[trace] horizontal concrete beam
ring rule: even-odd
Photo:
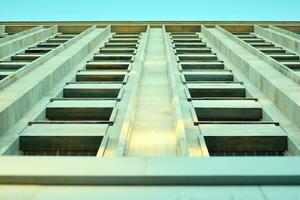
[[[261,36],[266,39],[278,44],[289,50],[293,51],[296,53],[300,54],[300,36],[299,34],[299,39],[295,39],[295,38],[280,32],[274,30],[269,28],[263,28],[259,26],[254,26],[254,31],[257,35]]]
[[[45,29],[39,29],[41,28],[34,29],[34,31],[28,34],[22,35],[11,40],[9,40],[1,44],[0,45],[0,59],[4,59],[14,54],[23,49],[33,45],[36,43],[41,41],[57,33],[57,26],[56,26]]]
[[[214,158],[157,158],[153,157],[143,158],[102,158],[96,159],[92,157],[9,157],[0,157],[0,184],[44,184],[67,185],[186,185],[282,185],[295,185],[300,184],[300,158],[294,157],[250,157],[244,158],[240,157]],[[80,168],[77,164],[80,163]]]
[[[300,21],[57,21],[53,22],[49,21],[41,21],[37,22],[31,21],[17,21],[13,22],[9,21],[0,21],[0,24],[7,25],[37,25],[37,24],[41,25],[45,24],[50,25],[73,25],[71,24],[78,25],[105,25],[112,24],[110,25],[120,24],[125,25],[123,24],[129,25],[142,24],[146,25],[155,24],[163,25],[172,24],[187,24],[185,25],[194,24],[202,25],[205,24],[213,24],[211,25],[222,24],[237,25],[244,24],[251,25],[258,24],[262,24],[269,25],[267,24],[282,25],[300,25]]]
[[[62,45],[60,52],[53,53],[47,61],[35,66],[35,69],[31,71],[25,76],[20,76],[20,79],[13,84],[1,91],[0,92],[0,133],[2,134],[23,116],[29,110],[27,109],[34,105],[65,76],[84,58],[103,40],[105,39],[110,32],[109,28],[103,30],[99,30],[93,27],[86,31],[86,33],[83,32],[82,35],[78,35],[78,41],[71,43]]]

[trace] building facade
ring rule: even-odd
[[[300,102],[300,22],[13,22],[0,22],[0,199],[196,199],[300,199]]]

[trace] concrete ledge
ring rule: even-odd
[[[18,70],[13,74],[9,76],[6,77],[0,81],[0,91],[12,83],[16,81],[26,74],[39,66],[46,61],[59,53],[69,46],[73,44],[80,39],[92,31],[96,29],[96,27],[94,26],[84,31],[78,35],[61,45],[53,50],[45,54],[39,58],[33,61],[27,65]]]
[[[273,29],[268,28],[264,28],[255,25],[254,28],[254,32],[258,35],[264,38],[282,46],[285,48],[298,54],[300,54],[300,36],[299,34],[299,39],[295,39],[295,38],[280,32],[272,30]]]
[[[23,49],[33,45],[36,43],[41,41],[57,33],[57,26],[55,26],[45,29],[41,29],[35,30],[31,33],[23,35],[20,36],[13,39],[0,44],[0,59],[5,59],[15,53],[22,50]]]
[[[300,35],[292,32],[290,31],[288,31],[284,29],[271,25],[270,24],[269,28],[272,29],[272,30],[285,35],[292,37],[298,40],[300,40]]]
[[[300,84],[300,77],[294,73],[294,71],[283,65],[278,62],[272,58],[261,52],[257,49],[253,47],[249,44],[241,40],[237,37],[219,26],[216,26],[217,29],[230,38],[245,48],[249,51],[257,56],[264,61],[287,77],[293,81],[298,84]]]
[[[180,101],[178,91],[178,84],[183,84],[180,82],[176,81],[176,77],[180,76],[179,73],[177,66],[176,57],[173,50],[172,43],[168,34],[166,31],[165,25],[164,28],[164,39],[166,51],[168,67],[168,76],[170,85],[170,89],[172,96],[172,107],[174,111],[174,120],[175,124],[174,124],[176,132],[177,139],[178,151],[179,152],[181,156],[188,156],[189,153],[188,150],[187,140],[184,126],[182,113],[180,105]]]
[[[94,26],[84,34],[73,44],[69,44],[69,49],[65,46],[61,47],[66,49],[37,67],[36,69],[31,71],[28,75],[22,78],[14,84],[0,92],[1,97],[0,118],[0,132],[1,134],[22,117],[28,110],[31,107],[37,102],[50,90],[70,71],[86,56],[96,47],[98,43],[106,37],[106,35],[110,33],[110,29],[106,29],[102,31],[96,30]]]
[[[81,185],[186,185],[284,185],[296,185],[300,184],[300,158],[294,157],[254,157],[240,158],[236,157],[218,158],[170,158],[166,157],[160,158],[99,158],[99,159],[84,157],[59,157],[0,157],[0,184],[14,184]],[[77,164],[80,163],[80,168]]]
[[[263,93],[271,100],[288,119],[298,127],[300,127],[299,120],[300,122],[300,106],[297,100],[298,94],[296,89],[300,89],[298,85],[283,76],[281,78],[279,72],[270,72],[272,75],[272,77],[268,78],[269,75],[263,73],[267,71],[261,68],[264,66],[257,65],[254,61],[252,57],[248,56],[244,56],[236,49],[231,48],[225,44],[218,38],[209,30],[205,28],[202,28],[202,33],[214,44],[218,47],[221,52],[234,64],[239,67],[242,73]],[[217,30],[221,33],[230,38],[229,33],[227,34],[219,28]],[[240,45],[240,47],[245,47],[239,41],[233,40],[237,45]],[[288,89],[290,92],[286,93]],[[281,85],[282,82],[285,85]]]
[[[5,25],[0,25],[0,35],[5,33]]]
[[[127,84],[131,84],[131,90],[130,95],[128,101],[129,102],[126,108],[124,119],[122,123],[121,129],[116,148],[116,156],[121,157],[125,156],[127,145],[128,147],[128,142],[130,138],[130,132],[132,128],[135,117],[135,112],[137,103],[137,99],[140,88],[140,85],[142,74],[144,67],[144,59],[146,47],[148,45],[149,31],[149,26],[147,26],[147,29],[144,35],[142,36],[141,41],[138,48],[138,52],[132,65],[132,69],[133,69],[130,73],[130,75],[132,82]],[[143,51],[139,51],[139,49],[143,49]]]
[[[40,30],[44,29],[44,27],[42,26],[37,26],[39,27],[34,27],[34,28],[22,31],[6,37],[5,38],[1,38],[0,41],[0,43],[4,43],[12,40],[17,39],[20,37],[33,33],[34,33]]]
[[[194,21],[171,21],[164,20],[160,21],[57,21],[53,22],[49,21],[13,21],[15,22],[9,21],[0,21],[1,24],[6,25],[41,25],[45,24],[50,25],[56,24],[63,25],[90,25],[94,24],[99,25],[109,25],[107,24],[116,25],[132,25],[130,26],[137,25],[143,25],[147,24],[164,25],[172,24],[179,25],[198,25],[200,26],[205,24],[206,25],[226,24],[233,25],[241,25],[245,24],[247,25],[260,24],[265,25],[269,24],[280,25],[299,25],[300,23],[299,21],[212,21]]]

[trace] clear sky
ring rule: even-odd
[[[74,20],[78,21],[91,20],[151,20],[300,20],[300,0],[0,0],[0,21],[65,21]]]

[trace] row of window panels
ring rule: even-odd
[[[185,86],[185,91],[188,101],[191,101],[193,108],[191,110],[195,125],[198,125],[201,133],[204,137],[210,156],[276,156],[283,155],[287,148],[287,138],[286,134],[280,127],[278,123],[271,122],[263,120],[263,110],[255,98],[246,97],[246,89],[241,82],[236,81],[231,71],[225,69],[224,63],[220,61],[215,53],[201,41],[194,42],[194,45],[203,45],[196,48],[192,45],[186,46],[184,52],[181,51],[182,46],[176,47],[178,40],[174,40],[178,34],[171,34],[176,55],[177,54],[182,81]],[[181,42],[186,42],[196,33],[184,34],[179,35]],[[183,36],[192,35],[185,38]]]
[[[88,156],[95,156],[108,129],[113,123],[117,112],[117,102],[121,100],[124,89],[124,84],[126,84],[133,59],[139,43],[140,34],[114,34],[112,38],[95,54],[93,60],[87,63],[85,70],[80,70],[76,75],[74,81],[70,82],[64,87],[60,98],[52,99],[46,108],[45,113],[46,120],[31,122],[29,126],[23,131],[20,137],[20,149],[24,155]],[[112,46],[112,44],[119,44],[116,46]],[[134,44],[134,47],[128,46]]]
[[[24,67],[44,55],[66,42],[73,38],[76,34],[63,34],[59,33],[53,37],[41,42],[35,46],[29,48],[12,56],[11,56],[9,60],[5,60],[0,62],[0,80],[15,73],[16,71]]]
[[[269,56],[273,59],[291,69],[292,70],[296,71],[300,71],[300,59],[298,55],[283,48],[284,47],[274,45],[272,42],[267,41],[253,33],[245,33],[241,32],[243,33],[234,33],[235,37],[236,36],[245,42],[249,44],[263,53]]]

